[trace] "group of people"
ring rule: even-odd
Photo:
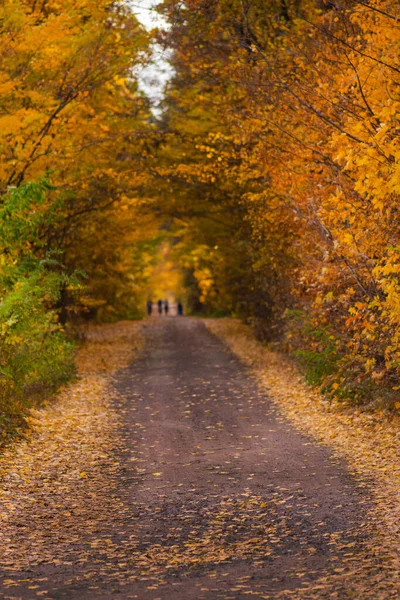
[[[163,311],[167,316],[169,312],[169,304],[168,299],[164,300],[159,299],[157,303],[158,312],[159,316],[163,314]],[[148,316],[152,316],[153,306],[153,302],[150,298],[147,302],[147,312]],[[183,314],[183,306],[180,300],[177,304],[177,312],[178,316],[182,316]]]
[[[157,303],[158,309],[158,313],[161,315],[163,312],[163,307],[164,309],[165,314],[168,314],[169,310],[169,303],[167,299],[163,302],[160,298]]]

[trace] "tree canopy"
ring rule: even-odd
[[[399,384],[400,337],[399,170],[399,74],[398,62],[399,6],[394,0],[342,1],[302,0],[165,0],[157,7],[169,26],[148,33],[138,22],[128,3],[116,0],[4,1],[0,7],[1,64],[0,69],[0,189],[2,196],[1,320],[5,340],[27,339],[33,332],[32,310],[41,316],[41,332],[53,331],[55,340],[62,340],[62,325],[82,314],[104,320],[141,316],[147,296],[170,286],[192,312],[239,315],[253,325],[259,337],[295,353],[306,367],[309,379],[323,385],[326,393],[359,401],[380,396],[393,403]],[[158,117],[138,83],[138,75],[150,60],[154,42],[167,49],[173,69]],[[40,367],[21,374],[11,366],[13,350],[1,360],[4,389],[24,390]]]

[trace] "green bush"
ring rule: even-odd
[[[56,308],[62,288],[75,285],[75,281],[65,274],[61,264],[46,250],[40,234],[44,227],[51,224],[55,204],[48,200],[50,187],[46,182],[42,181],[13,189],[4,197],[0,215],[0,432],[3,437],[23,425],[30,405],[44,398],[70,377],[74,369],[74,346],[67,338],[59,322]]]
[[[340,355],[338,351],[338,341],[328,328],[317,327],[313,325],[308,316],[303,311],[295,310],[291,310],[286,313],[287,321],[289,325],[286,336],[290,343],[289,348],[292,354],[296,357],[303,369],[307,383],[314,385],[321,385],[338,370],[338,363],[340,359]]]

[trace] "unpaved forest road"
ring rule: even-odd
[[[86,599],[136,598],[140,600],[163,600],[275,598],[358,598],[354,567],[362,558],[365,531],[364,522],[370,501],[365,487],[359,487],[344,465],[326,449],[298,432],[281,417],[244,368],[200,322],[188,318],[162,317],[146,326],[146,346],[140,358],[118,375],[115,385],[119,395],[116,401],[121,415],[121,427],[117,458],[121,462],[110,485],[109,495],[117,499],[108,519],[93,533],[84,533],[69,559],[60,554],[54,564],[37,565],[18,576],[26,581],[1,596],[17,598]],[[39,581],[36,588],[30,589],[31,583]]]

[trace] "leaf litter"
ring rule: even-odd
[[[128,364],[141,345],[142,340],[141,327],[138,323],[123,322],[112,325],[92,326],[85,329],[86,344],[77,352],[78,381],[65,388],[54,402],[38,410],[32,410],[29,422],[31,431],[27,438],[17,443],[2,455],[0,463],[1,486],[0,491],[0,561],[8,576],[2,584],[6,588],[19,584],[12,576],[13,572],[23,571],[41,563],[58,564],[74,560],[86,561],[82,547],[82,534],[91,535],[118,509],[119,498],[110,491],[110,479],[119,468],[114,456],[115,439],[118,417],[111,401],[116,392],[111,388],[113,375]]]
[[[307,385],[293,362],[286,356],[269,348],[255,339],[252,329],[236,318],[203,319],[208,330],[221,339],[238,358],[246,365],[284,417],[293,423],[295,427],[332,449],[339,458],[344,458],[359,483],[374,500],[374,509],[366,515],[366,524],[370,533],[369,547],[363,561],[354,565],[353,577],[366,580],[366,588],[359,591],[361,597],[396,599],[400,594],[400,419],[396,416],[389,417],[383,413],[368,414],[358,409],[327,401],[318,390]],[[302,598],[322,597],[322,591],[331,590],[332,597],[348,597],[344,591],[340,592],[340,582],[329,583],[324,581],[320,590],[314,586],[306,592],[286,591],[287,597]]]
[[[387,529],[396,525],[391,509],[382,513],[380,507],[389,498],[378,482],[374,488],[379,510],[376,519],[366,512],[361,531],[327,532],[324,522],[315,518],[316,507],[304,500],[301,488],[272,487],[270,493],[256,494],[257,464],[249,475],[248,489],[238,489],[233,459],[240,457],[248,444],[263,444],[262,438],[255,432],[236,441],[237,453],[225,464],[210,463],[209,489],[199,489],[195,484],[180,497],[182,484],[179,480],[170,487],[161,481],[157,498],[147,504],[133,501],[116,484],[128,487],[129,479],[119,455],[125,453],[125,462],[133,464],[136,479],[153,480],[151,489],[164,477],[163,469],[146,472],[141,470],[141,453],[130,455],[119,433],[123,414],[113,402],[116,392],[112,385],[116,371],[128,364],[142,343],[142,328],[137,324],[115,324],[88,330],[86,345],[77,356],[81,380],[67,388],[56,403],[32,414],[32,435],[7,453],[1,463],[3,486],[0,494],[2,519],[1,559],[6,575],[3,585],[9,600],[20,599],[19,588],[27,583],[32,597],[53,598],[51,577],[32,576],[31,569],[37,565],[61,566],[80,565],[76,575],[69,573],[62,585],[74,598],[74,586],[84,580],[93,594],[111,581],[117,590],[145,590],[134,593],[125,592],[124,598],[162,598],[178,592],[186,577],[195,576],[196,598],[239,598],[290,599],[351,598],[396,599],[399,586],[393,529]],[[270,380],[269,389],[277,402],[288,393],[299,394],[298,419],[302,405],[311,410],[307,403],[309,388],[296,392],[302,381],[276,356],[272,369],[255,362],[266,349],[251,340],[250,334],[234,321],[207,321],[207,327],[233,344],[235,352]],[[275,561],[293,554],[293,544],[298,550],[285,573],[287,584],[284,591],[267,591],[261,575]],[[206,431],[220,431],[222,423],[212,423],[213,408],[221,402],[217,387],[206,398],[191,394],[192,400],[185,400],[182,418],[186,419],[188,410],[204,406],[204,413],[210,420]],[[321,571],[316,564],[314,573],[310,573],[308,559],[328,551],[333,568]],[[301,426],[321,439],[324,428],[313,430],[320,423],[318,414],[313,418],[305,417]],[[199,457],[212,459],[215,449],[203,452],[201,444],[194,447],[186,466],[190,468]],[[365,465],[359,477],[360,486],[371,486],[372,467]],[[138,421],[128,435],[134,439],[143,439],[147,427]],[[346,421],[339,425],[336,414],[327,413],[342,432],[326,442],[345,438]],[[322,422],[327,408],[321,399],[320,411]],[[212,477],[217,475],[229,484],[217,484]],[[204,438],[213,444],[216,437],[211,434]],[[247,406],[252,406],[256,400],[250,395]],[[282,413],[294,420],[285,409],[282,400]],[[281,585],[277,576],[270,586]],[[382,471],[390,479],[389,467]],[[184,387],[181,392],[185,399],[188,391]]]

